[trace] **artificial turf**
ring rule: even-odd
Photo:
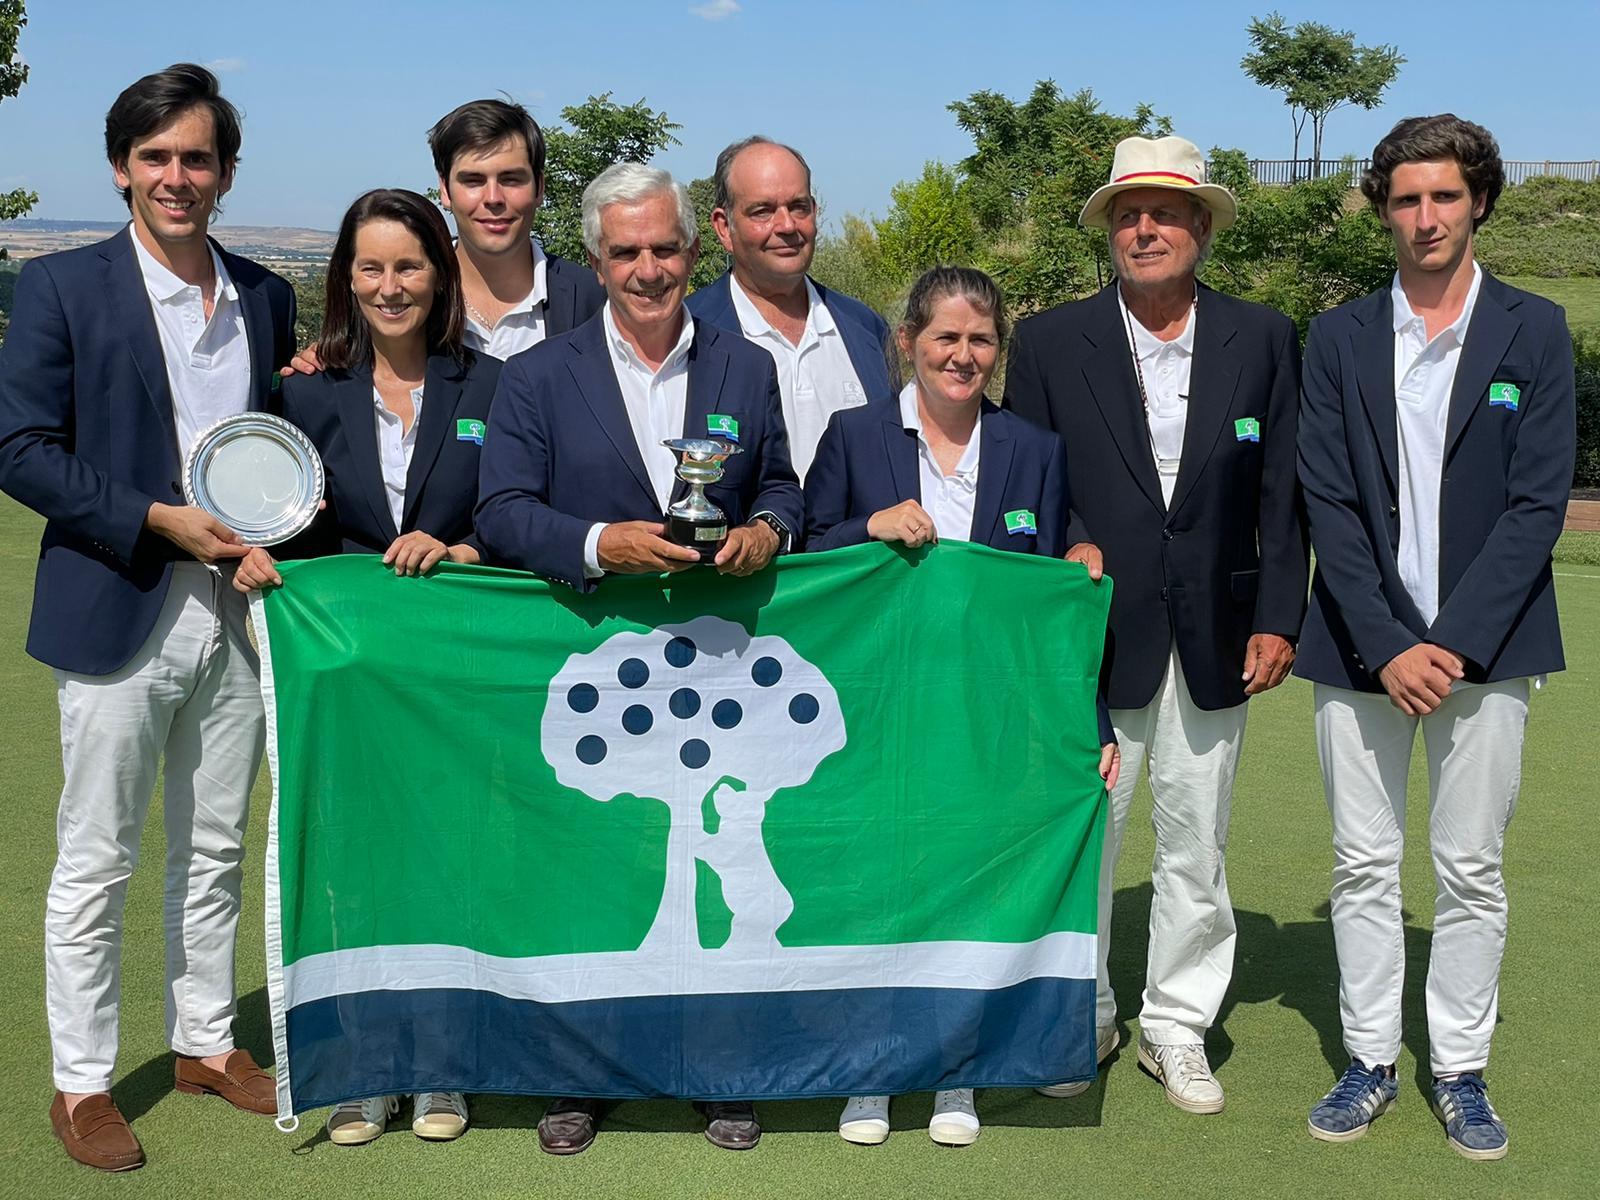
[[[1506,850],[1512,912],[1490,1091],[1511,1132],[1510,1156],[1500,1163],[1469,1163],[1450,1151],[1426,1101],[1422,988],[1433,894],[1420,754],[1413,770],[1405,883],[1408,963],[1401,1101],[1361,1142],[1335,1147],[1310,1140],[1305,1114],[1343,1066],[1327,893],[1331,851],[1311,729],[1309,686],[1294,680],[1253,704],[1235,796],[1228,866],[1239,931],[1235,978],[1208,1046],[1228,1103],[1220,1116],[1192,1117],[1167,1104],[1126,1045],[1086,1096],[1057,1102],[1016,1090],[979,1093],[982,1138],[962,1151],[933,1146],[925,1132],[930,1096],[897,1100],[890,1140],[879,1148],[850,1147],[836,1136],[837,1101],[763,1104],[764,1139],[753,1153],[717,1151],[699,1135],[699,1120],[684,1103],[636,1102],[616,1107],[591,1150],[568,1160],[540,1154],[533,1129],[543,1106],[536,1099],[474,1098],[472,1129],[456,1144],[422,1144],[402,1120],[373,1145],[349,1150],[328,1144],[315,1113],[290,1135],[216,1101],[175,1094],[162,1024],[160,884],[163,852],[159,797],[144,836],[144,861],[129,887],[117,1099],[146,1147],[148,1166],[127,1176],[103,1177],[68,1160],[49,1132],[49,1053],[42,1002],[42,912],[52,859],[60,764],[52,676],[22,653],[39,522],[0,497],[0,876],[7,890],[0,914],[0,1197],[488,1197],[717,1196],[760,1197],[1161,1196],[1165,1197],[1478,1196],[1594,1196],[1600,1149],[1585,1087],[1600,1071],[1600,1044],[1588,1026],[1600,965],[1589,909],[1600,889],[1594,792],[1600,766],[1594,711],[1600,667],[1600,569],[1557,564],[1569,669],[1535,697],[1527,738],[1522,792]],[[1125,1042],[1135,1037],[1149,888],[1148,792],[1142,788],[1118,877],[1112,966]],[[250,835],[239,958],[239,1039],[265,1064],[271,1056],[263,966],[262,868],[267,792],[263,778]]]

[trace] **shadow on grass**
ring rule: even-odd
[[[127,1120],[132,1122],[145,1115],[174,1090],[175,1053],[167,1051],[146,1061],[114,1084],[112,1091],[117,1104]],[[234,1024],[235,1046],[249,1050],[257,1063],[270,1070],[273,1056],[270,1016],[265,987],[240,997]]]
[[[1339,1002],[1339,975],[1328,903],[1315,909],[1316,921],[1278,923],[1269,914],[1234,908],[1237,936],[1233,978],[1206,1043],[1213,1070],[1221,1067],[1232,1055],[1235,1045],[1226,1028],[1236,1005],[1272,1002],[1300,1014],[1317,1034],[1323,1055],[1335,1075],[1343,1071],[1351,1059],[1344,1047]],[[1141,1003],[1152,889],[1148,883],[1118,891],[1114,899],[1109,973],[1118,1001],[1118,1023],[1137,1020]],[[1417,1061],[1417,1083],[1426,1091],[1431,1083],[1425,1001],[1425,987],[1432,933],[1414,924],[1412,914],[1404,909],[1405,979],[1402,994],[1403,1043]]]

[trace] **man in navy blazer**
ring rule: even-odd
[[[244,601],[223,578],[246,549],[233,532],[201,510],[184,506],[180,484],[184,454],[202,430],[226,415],[267,408],[276,370],[293,350],[294,298],[286,281],[208,241],[206,225],[233,179],[240,141],[238,117],[209,70],[183,63],[130,85],[107,113],[106,144],[113,175],[131,209],[131,226],[103,243],[30,261],[18,277],[16,312],[0,357],[0,488],[45,517],[27,651],[54,669],[61,715],[64,779],[58,823],[61,845],[46,904],[46,996],[54,1064],[53,1128],[73,1158],[104,1170],[125,1170],[143,1163],[142,1150],[109,1094],[116,1051],[122,908],[159,762],[164,760],[168,1028],[180,1091],[217,1093],[248,1112],[275,1112],[274,1083],[233,1040],[234,950],[247,803],[265,742],[256,660],[246,638]]]
[[[1171,1103],[1193,1114],[1220,1112],[1224,1093],[1209,1067],[1203,1042],[1231,979],[1236,933],[1224,864],[1233,783],[1250,697],[1277,685],[1288,673],[1305,606],[1307,559],[1295,474],[1299,339],[1286,315],[1200,287],[1195,274],[1211,237],[1236,217],[1234,197],[1206,179],[1204,157],[1186,139],[1133,137],[1118,144],[1109,182],[1091,196],[1079,220],[1107,232],[1117,281],[1095,296],[1046,311],[1019,324],[1006,381],[1007,406],[1062,435],[1074,497],[1069,555],[1115,578],[1102,680],[1122,751],[1123,769],[1112,795],[1101,878],[1097,1017],[1102,1058],[1117,1045],[1115,1000],[1107,972],[1114,871],[1140,767],[1149,765],[1156,834],[1146,984],[1140,1018],[1139,1062],[1164,1083]]]
[[[1428,763],[1431,849],[1437,884],[1426,1001],[1434,1105],[1454,1149],[1473,1160],[1502,1157],[1509,1139],[1483,1088],[1508,920],[1502,868],[1504,837],[1518,794],[1531,682],[1564,666],[1550,556],[1563,522],[1574,467],[1575,413],[1573,354],[1562,310],[1545,299],[1504,285],[1474,262],[1474,231],[1491,214],[1505,179],[1497,145],[1487,130],[1447,114],[1402,120],[1378,145],[1361,187],[1394,239],[1398,269],[1392,285],[1316,318],[1307,343],[1298,458],[1317,567],[1296,673],[1314,681],[1317,737],[1335,849],[1331,900],[1348,1071],[1310,1115],[1311,1135],[1331,1142],[1357,1138],[1396,1097],[1405,943],[1399,879],[1410,755],[1420,725]]]
[[[831,414],[881,399],[892,400],[899,390],[889,329],[883,318],[859,301],[824,287],[807,276],[816,245],[817,211],[809,167],[799,152],[758,135],[731,144],[718,155],[714,172],[715,202],[711,223],[733,264],[728,272],[687,299],[694,318],[745,337],[771,354],[777,368],[784,417],[796,472],[803,482]]]
[[[670,174],[621,163],[601,174],[585,193],[585,237],[609,297],[600,317],[505,364],[482,451],[477,528],[492,562],[532,570],[588,591],[603,574],[680,570],[697,564],[697,552],[666,540],[662,520],[665,508],[688,489],[675,476],[676,457],[660,444],[665,438],[720,436],[730,428],[743,451],[726,461],[724,477],[705,492],[729,516],[730,533],[715,563],[725,573],[748,574],[763,567],[802,530],[803,500],[792,469],[771,359],[742,340],[691,319],[681,301],[697,250],[692,205]]]
[[[586,188],[581,201],[585,244],[609,296],[599,318],[509,360],[502,373],[483,443],[477,529],[490,563],[532,570],[588,591],[603,574],[678,571],[698,564],[698,551],[666,540],[663,514],[670,500],[688,489],[675,476],[677,457],[660,442],[677,437],[732,436],[744,451],[726,460],[723,481],[705,488],[707,496],[726,512],[730,531],[714,562],[720,572],[746,576],[763,568],[803,529],[804,501],[790,463],[772,361],[741,339],[692,320],[682,302],[698,250],[697,223],[687,189],[661,169],[624,162],[606,169]],[[557,1098],[539,1123],[540,1145],[551,1154],[577,1154],[593,1142],[599,1109],[593,1099]],[[707,1138],[723,1149],[749,1149],[761,1136],[752,1105],[743,1102],[706,1104]]]

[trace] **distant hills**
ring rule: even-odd
[[[212,234],[226,249],[251,258],[286,276],[304,276],[324,268],[337,235],[329,231],[290,227],[232,225],[225,222],[212,226]],[[122,228],[126,222],[84,221],[30,218],[0,223],[0,243],[12,259],[23,260],[100,241]]]

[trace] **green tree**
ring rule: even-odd
[[[1294,130],[1293,156],[1298,162],[1300,139],[1308,118],[1312,128],[1312,178],[1319,172],[1326,119],[1334,110],[1349,103],[1369,110],[1376,107],[1406,60],[1392,45],[1358,46],[1352,31],[1334,29],[1318,22],[1305,21],[1290,28],[1276,11],[1265,18],[1253,18],[1246,29],[1253,49],[1242,58],[1241,67],[1258,85],[1284,93]]]
[[[713,282],[727,269],[728,259],[716,235],[711,218],[715,196],[715,183],[711,177],[692,180],[687,186],[697,216],[700,257],[690,278],[690,291],[696,290]]]
[[[972,264],[980,242],[978,225],[953,169],[941,163],[928,162],[918,180],[897,184],[890,190],[893,203],[889,216],[878,224],[876,233],[884,264],[892,274],[909,279],[937,264]]]
[[[660,151],[679,142],[671,132],[681,127],[664,114],[649,108],[642,99],[626,107],[614,103],[609,92],[589,97],[583,104],[562,108],[561,115],[566,125],[546,128],[547,153],[545,201],[535,220],[535,229],[547,251],[581,262],[585,260],[581,226],[581,196],[585,187],[605,168],[620,161],[647,163]]]
[[[326,300],[326,275],[324,271],[316,271],[303,276],[292,277],[290,281],[295,293],[297,307],[295,337],[295,345],[302,347],[312,344],[320,338],[324,319]]]
[[[0,101],[15,97],[29,78],[29,66],[17,59],[17,48],[21,30],[27,23],[24,0],[0,0]],[[0,193],[0,220],[12,220],[26,215],[38,201],[37,193],[23,189]],[[6,250],[0,246],[0,260],[6,257]]]

